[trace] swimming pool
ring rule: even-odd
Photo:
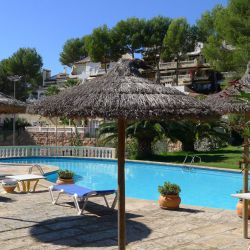
[[[127,162],[125,167],[126,179],[126,196],[128,197],[145,199],[150,200],[157,200],[159,196],[157,189],[164,181],[169,181],[178,184],[182,188],[181,196],[183,204],[209,207],[216,208],[235,209],[237,200],[231,197],[230,194],[240,190],[242,186],[242,176],[240,173],[207,169],[200,169],[186,170],[180,166],[173,166],[150,163],[150,164],[135,162]],[[30,157],[28,158],[16,158],[0,159],[0,162],[19,163],[38,163],[57,166],[63,169],[68,169],[73,171],[77,174],[75,179],[77,184],[93,189],[113,189],[117,188],[117,161],[111,160],[102,160],[74,158],[52,157]],[[55,181],[57,177],[56,174],[52,174],[47,177],[51,181]]]

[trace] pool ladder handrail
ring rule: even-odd
[[[35,164],[33,165],[29,168],[29,172],[27,173],[31,174],[34,167],[36,167],[41,174],[42,175],[44,175],[45,174],[42,168],[39,164]]]
[[[183,164],[186,163],[186,162],[189,156],[190,158],[191,156],[191,160],[190,164],[194,163],[195,162],[195,158],[198,158],[200,163],[201,163],[201,157],[197,156],[199,155],[194,155],[192,156],[187,154],[183,162]]]
[[[201,157],[197,156],[198,155],[194,155],[192,156],[187,154],[183,162],[184,165],[187,161],[188,157],[191,157],[191,161],[190,164],[191,164],[195,162],[195,158],[198,158],[200,163],[201,161]],[[183,170],[185,170],[192,171],[193,169],[193,167],[189,166],[183,166]]]

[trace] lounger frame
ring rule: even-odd
[[[104,194],[98,194],[98,192],[94,191],[90,192],[87,194],[83,196],[79,196],[76,194],[73,195],[69,194],[62,189],[59,192],[57,196],[58,197],[54,197],[53,192],[53,186],[49,186],[49,191],[52,202],[53,205],[59,204],[58,201],[61,195],[64,194],[65,194],[73,198],[73,200],[76,210],[77,208],[77,213],[78,215],[82,215],[88,202],[89,198],[98,197],[103,197],[106,205],[109,208],[113,210],[115,208],[117,201],[118,197],[117,191]],[[107,195],[111,195],[114,194],[115,196],[111,206],[109,204],[106,197]],[[82,208],[80,208],[79,202],[82,201],[83,203]]]

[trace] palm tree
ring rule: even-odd
[[[79,81],[74,79],[67,79],[67,80],[64,84],[64,88],[69,88],[74,86],[79,85]]]
[[[165,131],[164,130],[163,122],[147,121],[141,121],[139,122],[131,122],[127,124],[126,133],[126,137],[129,138],[133,138],[137,140],[138,144],[137,157],[140,158],[144,158],[152,155],[152,145],[154,141],[161,139],[164,135]],[[101,138],[101,141],[105,144],[117,138],[118,134],[117,129],[117,123],[113,121],[109,121],[104,123],[100,125],[98,133],[99,134],[99,138]]]
[[[174,121],[166,124],[165,128],[166,134],[166,136],[173,140],[178,140],[182,142],[182,150],[184,151],[188,151],[192,152],[195,151],[194,145],[197,140],[201,140],[202,139],[207,138],[211,140],[215,138],[224,139],[222,140],[228,139],[228,126],[225,122],[219,121],[208,122],[186,121]]]
[[[52,85],[48,87],[45,93],[46,96],[50,96],[58,94],[60,91],[60,90],[57,85]]]
[[[214,122],[204,122],[202,123],[194,121],[174,121],[166,122],[162,121],[158,122],[152,121],[142,121],[138,122],[131,122],[127,124],[126,133],[126,138],[133,138],[137,140],[138,145],[137,154],[137,158],[144,159],[149,157],[153,154],[152,150],[152,146],[153,142],[161,139],[165,136],[169,138],[174,141],[178,140],[182,142],[182,150],[191,152],[195,151],[194,145],[197,140],[206,138],[211,139],[218,138],[223,140],[228,139],[228,135],[227,131],[228,129],[226,124],[220,121]],[[113,121],[105,122],[100,125],[98,133],[99,137],[104,144],[106,144],[112,140],[116,140],[118,135],[117,130],[117,123]]]

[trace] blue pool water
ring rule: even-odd
[[[142,163],[126,162],[126,196],[129,197],[151,200],[157,200],[159,195],[157,189],[163,182],[168,181],[178,184],[182,188],[181,196],[183,204],[211,207],[216,208],[235,209],[237,200],[231,197],[230,194],[240,190],[242,185],[242,174],[228,171],[221,171],[205,169],[195,169],[191,171],[184,171],[182,167],[178,166],[170,166],[155,164],[148,164]],[[29,158],[23,158],[1,159],[0,162],[27,163],[38,163],[57,166],[63,169],[68,169],[74,171],[76,175],[75,180],[77,184],[93,189],[117,189],[117,162],[110,160],[83,159],[69,158],[37,157]],[[56,173],[48,176],[49,180],[54,182],[57,177]]]

